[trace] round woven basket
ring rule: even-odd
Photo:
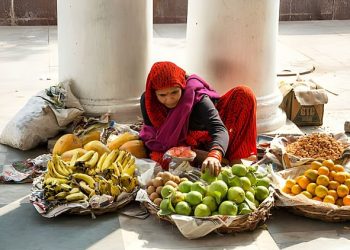
[[[333,222],[350,221],[350,206],[344,206],[340,207],[336,205],[332,204],[325,203],[309,199],[302,195],[291,196],[281,191],[281,190],[285,184],[281,180],[286,180],[289,178],[293,179],[298,176],[302,174],[305,170],[310,168],[310,165],[306,164],[301,166],[289,169],[284,170],[276,173],[276,179],[280,179],[277,183],[276,189],[275,190],[276,206],[280,207],[284,207],[295,214],[304,216],[309,218],[316,219],[328,222]]]
[[[331,204],[325,204],[320,202],[316,202],[312,204],[306,204],[308,203],[302,204],[299,199],[296,205],[292,205],[284,206],[290,211],[295,214],[304,216],[310,218],[324,221],[329,222],[335,222],[350,221],[350,207],[339,207],[335,205]],[[278,203],[283,202],[284,199],[289,199],[289,204],[294,197],[290,197],[283,193],[281,190],[277,189],[276,194],[277,199],[279,199]]]
[[[247,231],[252,231],[256,229],[258,225],[264,223],[270,215],[270,210],[274,204],[274,191],[270,187],[270,194],[259,206],[256,210],[249,214],[235,216],[235,217],[229,226],[223,226],[215,230],[220,233],[231,233]],[[168,221],[173,224],[175,223],[170,216],[166,215],[158,215],[159,207],[153,203],[145,202],[142,204],[146,207],[150,214],[156,215],[159,219],[163,220]],[[202,219],[205,220],[207,219]]]
[[[135,199],[138,189],[139,188],[135,188],[135,190],[127,195],[126,195],[121,199],[112,203],[106,207],[96,208],[87,207],[89,208],[81,208],[79,207],[73,208],[67,211],[67,213],[71,214],[86,215],[92,215],[90,214],[98,215],[110,212],[115,212],[117,211],[128,204]]]

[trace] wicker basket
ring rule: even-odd
[[[310,199],[302,195],[292,196],[285,193],[281,191],[281,190],[284,185],[284,183],[280,181],[277,181],[278,184],[275,190],[276,206],[280,207],[284,207],[295,214],[304,216],[309,218],[316,219],[328,222],[333,222],[350,221],[350,206],[346,206],[340,207],[336,205],[321,202]],[[276,176],[281,180],[289,178],[294,178],[302,173],[309,168],[309,165],[304,165],[297,168],[288,169],[283,171],[278,172]]]
[[[93,218],[95,214],[98,215],[110,212],[114,212],[121,208],[125,206],[129,203],[134,200],[139,189],[137,185],[131,193],[123,193],[117,197],[117,200],[106,206],[98,208],[93,208],[85,201],[84,206],[80,206],[74,202],[72,206],[64,206],[68,204],[60,204],[53,206],[48,206],[47,202],[41,198],[44,196],[44,191],[42,185],[43,179],[43,175],[42,175],[34,179],[32,187],[32,192],[30,196],[30,201],[35,207],[41,215],[48,218],[55,217],[63,213],[67,214],[88,215],[92,215]]]
[[[135,188],[133,192],[126,195],[121,199],[112,203],[108,206],[99,208],[93,208],[89,207],[85,209],[86,208],[79,208],[81,207],[72,208],[66,212],[70,214],[87,215],[91,214],[98,215],[110,212],[115,212],[128,204],[135,199],[138,189],[139,188]]]
[[[247,231],[252,231],[256,229],[259,224],[264,223],[270,214],[270,210],[274,204],[274,190],[270,187],[270,194],[260,205],[256,210],[249,214],[236,216],[235,217],[229,226],[223,226],[215,230],[220,233],[233,233]],[[173,224],[175,224],[171,216],[165,215],[158,215],[159,207],[154,204],[155,203],[143,202],[144,206],[146,207],[150,214],[156,215],[159,219],[163,220],[168,221]],[[208,219],[203,219],[206,220]]]
[[[296,204],[286,205],[277,205],[280,207],[286,207],[290,211],[295,214],[304,216],[310,218],[324,221],[329,222],[337,222],[350,221],[350,207],[339,207],[335,205],[331,204],[327,204],[315,201],[310,200],[310,201],[306,200],[304,203],[297,199]],[[285,199],[289,199],[289,203],[293,203],[293,199],[296,198],[292,196],[288,196],[280,190],[278,188],[276,191],[276,196],[278,200],[278,204]]]

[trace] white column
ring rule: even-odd
[[[278,30],[279,0],[189,0],[187,26],[187,67],[191,73],[197,73],[210,83],[222,94],[239,84],[244,84],[252,88],[257,98],[257,120],[258,132],[265,132],[274,130],[285,124],[286,118],[285,113],[278,107],[282,98],[277,86],[276,67],[276,46]]]
[[[65,0],[57,1],[58,19],[58,45],[59,67],[59,81],[70,79],[74,80],[73,92],[77,95],[88,114],[97,115],[110,112],[117,121],[128,122],[134,121],[139,113],[139,98],[144,88],[149,66],[149,58],[152,35],[152,0],[119,0],[107,1]]]

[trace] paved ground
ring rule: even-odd
[[[350,242],[349,223],[326,223],[294,215],[282,209],[275,209],[267,223],[267,230],[262,228],[250,233],[243,233],[231,235],[221,235],[213,234],[198,240],[187,240],[171,225],[152,217],[142,220],[128,217],[114,213],[99,216],[94,220],[87,216],[62,216],[52,219],[45,219],[38,214],[32,205],[28,203],[30,184],[14,185],[0,185],[0,249],[103,249],[255,249],[347,249]],[[325,87],[338,95],[329,95],[329,102],[325,108],[324,126],[299,128],[304,132],[321,131],[342,132],[344,121],[349,120],[350,78],[350,51],[347,47],[350,43],[350,21],[315,21],[311,22],[280,22],[280,34],[278,40],[278,60],[279,70],[288,69],[302,70],[314,64],[316,71],[308,76],[317,81]],[[57,27],[0,27],[0,108],[0,130],[25,103],[36,92],[55,83],[57,79]],[[184,58],[185,34],[185,24],[154,25],[154,42],[153,61],[162,60],[171,60],[180,64]],[[7,164],[17,160],[35,157],[47,151],[45,147],[40,147],[34,150],[23,152],[0,145],[0,164]],[[280,129],[285,131],[299,129],[290,125]]]

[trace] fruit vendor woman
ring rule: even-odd
[[[188,76],[184,70],[171,62],[157,62],[152,67],[147,78],[146,89],[141,98],[141,109],[144,121],[144,125],[140,133],[141,138],[150,152],[151,159],[161,163],[164,152],[173,147],[187,145],[194,149],[200,149],[209,152],[202,164],[202,170],[208,168],[211,173],[218,174],[221,167],[221,161],[223,156],[231,162],[256,154],[256,99],[251,89],[245,86],[239,86],[235,87],[222,96],[212,89],[208,83],[197,75]]]

